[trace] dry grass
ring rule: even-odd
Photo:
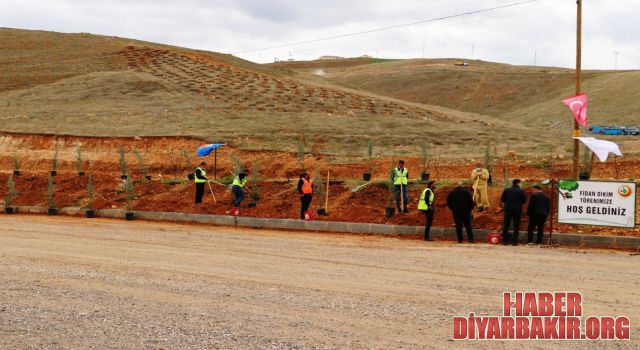
[[[481,156],[487,143],[511,144],[522,153],[540,153],[557,144],[560,133],[545,132],[531,139],[543,127],[504,120],[501,114],[489,117],[484,109],[481,114],[456,111],[477,103],[476,94],[458,104],[432,103],[441,107],[425,105],[418,97],[424,87],[419,69],[440,70],[443,75],[431,82],[431,95],[440,100],[455,101],[455,95],[448,86],[452,74],[461,77],[466,89],[476,85],[478,90],[485,86],[475,80],[485,80],[495,75],[488,72],[464,75],[476,69],[439,69],[444,61],[432,62],[431,68],[423,68],[420,62],[406,61],[363,60],[367,65],[355,65],[351,68],[337,68],[329,73],[338,83],[285,70],[286,65],[258,65],[226,55],[178,48],[126,39],[85,34],[65,34],[7,29],[0,29],[0,128],[5,131],[98,136],[187,135],[228,142],[247,149],[294,150],[295,140],[299,134],[312,135],[317,149],[333,154],[364,154],[368,140],[374,138],[378,150],[387,155],[418,154],[422,142],[450,145],[454,157]],[[339,73],[347,77],[361,71],[372,82],[380,83],[381,91],[365,91],[344,87],[353,82],[338,79]],[[509,102],[509,94],[496,96],[501,105]],[[416,98],[403,94],[404,89],[413,89]],[[412,74],[416,80],[402,81]]]

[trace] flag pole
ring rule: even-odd
[[[582,17],[582,0],[576,0],[577,6],[577,36],[576,59],[576,85],[575,96],[579,95],[581,92],[581,51]],[[579,172],[579,139],[573,139],[573,178],[577,180]],[[573,136],[576,137],[580,136],[580,129],[577,121],[574,117]]]

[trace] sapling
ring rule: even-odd
[[[13,204],[19,193],[16,189],[15,182],[13,178],[13,174],[10,174],[10,175],[7,181],[7,192],[5,195],[5,208],[7,212],[11,211],[13,210],[8,208],[12,208]]]
[[[239,156],[235,154],[231,154],[231,158],[233,165],[233,175],[236,176],[245,171],[244,165],[243,164]]]
[[[58,167],[59,167],[59,162],[58,158],[59,152],[58,148],[55,149],[54,157],[52,158],[51,165],[51,175],[54,176],[56,175]]]
[[[252,165],[252,170],[251,174],[249,178],[249,184],[248,188],[250,192],[251,200],[250,206],[256,206],[260,199],[260,195],[259,180],[260,182],[259,173],[259,161],[255,160]]]
[[[303,170],[305,169],[304,162],[305,155],[304,146],[304,142],[302,141],[298,141],[297,146],[297,158],[299,162],[301,170]]]
[[[489,177],[488,182],[490,184],[492,183],[493,165],[493,157],[491,156],[491,152],[490,147],[488,144],[485,149],[485,157],[484,155],[485,161],[485,166],[489,173]]]
[[[388,197],[387,195],[388,201],[387,208],[394,208],[395,206],[395,190],[394,179],[393,181],[395,174],[395,163],[392,159],[391,166],[391,168],[389,173],[389,177],[388,188],[389,192]]]
[[[131,175],[129,172],[125,181],[125,208],[127,213],[130,213],[132,209],[132,203],[131,203],[134,198],[134,186]]]
[[[76,165],[79,175],[83,175],[84,174],[82,156],[82,149],[81,145],[78,145],[76,148]]]
[[[20,172],[20,162],[18,158],[16,153],[14,153],[13,156],[12,161],[13,159],[13,174],[17,176],[19,176]]]
[[[90,172],[88,177],[87,186],[88,202],[87,206],[88,210],[93,210],[93,206],[95,198],[95,194],[94,187],[92,179],[92,173]]]
[[[373,151],[373,145],[372,141],[369,141],[367,147],[367,159],[366,157],[367,172],[368,174],[372,174]]]
[[[317,198],[316,203],[320,203],[319,208],[327,210],[324,207],[326,192],[326,188],[324,182],[324,180],[319,169],[316,169],[314,176],[314,182],[313,180],[314,190],[314,194],[316,198]]]
[[[426,174],[428,169],[429,151],[428,144],[426,143],[422,143],[421,146],[422,161],[423,173]]]
[[[143,175],[148,181],[149,177],[149,168],[145,165],[143,156],[142,155],[140,151],[136,148],[134,148],[133,152],[139,164],[140,170],[143,174]]]
[[[47,196],[47,200],[49,209],[54,210],[56,209],[55,204],[55,184],[52,176],[49,176],[48,179]]]
[[[125,155],[125,151],[123,147],[121,146],[118,147],[119,159],[119,165],[121,172],[122,177],[123,179],[126,175],[127,177],[127,167]]]
[[[182,150],[182,155],[184,159],[186,171],[187,171],[188,177],[192,181],[194,176],[193,171],[194,171],[193,166],[192,158],[190,153],[186,150]]]

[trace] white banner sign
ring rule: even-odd
[[[636,208],[636,184],[632,182],[560,180],[558,184],[558,223],[635,228]]]

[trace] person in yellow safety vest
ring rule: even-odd
[[[422,211],[426,216],[426,221],[424,233],[424,241],[431,241],[430,236],[430,230],[433,223],[434,211],[434,204],[435,194],[434,192],[436,187],[434,181],[429,181],[427,184],[427,188],[424,189],[420,197],[418,204],[418,210]]]
[[[232,185],[232,192],[234,196],[233,203],[233,207],[238,208],[245,197],[244,192],[244,186],[246,182],[246,175],[243,171],[234,178]]]
[[[489,199],[487,191],[488,190],[489,170],[482,168],[482,164],[478,162],[476,165],[476,169],[474,169],[471,175],[471,182],[473,190],[473,200],[476,207],[478,211],[488,210],[490,207]]]
[[[409,177],[408,170],[404,166],[404,161],[400,160],[397,167],[393,169],[392,174],[392,181],[394,185],[394,190],[396,201],[396,206],[399,212],[408,213],[408,175]],[[400,197],[402,189],[403,203],[403,208],[401,208]]]
[[[195,196],[195,204],[201,203],[204,194],[205,184],[208,180],[206,176],[206,172],[204,168],[207,164],[205,162],[201,162],[199,167],[195,169],[194,173],[194,180],[196,189]]]
[[[310,204],[312,200],[313,190],[313,183],[308,172],[306,172],[300,175],[300,179],[298,183],[298,191],[301,195],[300,199],[301,201],[301,209],[300,216],[301,220],[305,220],[305,213],[309,208]]]

